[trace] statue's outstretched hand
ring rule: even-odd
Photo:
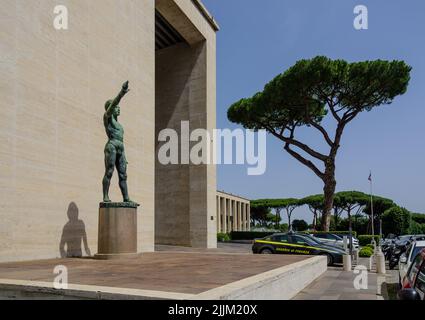
[[[122,89],[125,94],[126,94],[130,91],[129,86],[129,81],[127,81],[123,84]]]

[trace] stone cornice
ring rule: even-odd
[[[209,12],[206,8],[204,4],[199,0],[192,0],[192,1],[204,17],[209,23],[215,31],[219,31],[220,29],[219,25],[217,23],[214,18]]]

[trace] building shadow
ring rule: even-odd
[[[71,202],[68,208],[67,215],[69,220],[63,228],[61,239],[59,247],[61,258],[79,258],[83,257],[82,245],[84,245],[84,249],[87,256],[91,256],[91,253],[88,244],[86,232],[85,225],[83,221],[79,219],[79,211],[78,207],[75,202]]]

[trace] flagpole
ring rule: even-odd
[[[375,241],[374,222],[374,217],[373,196],[373,184],[372,171],[370,171],[369,182],[370,180],[370,187],[371,207],[372,229],[372,243],[374,247],[374,253],[376,264],[377,273],[380,274],[386,274],[385,257],[382,251],[381,244],[381,239],[379,238],[378,242]],[[382,230],[382,224],[380,224],[380,229],[379,231],[381,236]]]
[[[371,220],[372,236],[374,236],[375,235],[374,230],[374,215],[373,198],[373,184],[372,173],[370,170],[370,179],[369,177],[370,185],[370,191],[371,209]]]

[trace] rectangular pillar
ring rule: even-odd
[[[243,231],[247,231],[247,226],[246,221],[247,223],[246,214],[246,204],[242,203],[241,205],[242,211],[242,229]]]
[[[238,205],[239,210],[240,214],[240,231],[244,231],[244,224],[243,209],[242,202],[239,202]]]
[[[221,197],[217,196],[216,198],[217,204],[217,212],[216,216],[217,222],[217,233],[222,233],[221,224]]]
[[[232,212],[233,220],[232,227],[232,231],[238,231],[237,228],[237,217],[235,201],[233,200],[231,201],[232,207]]]
[[[223,225],[224,223],[223,229],[225,233],[228,233],[228,215],[229,217],[228,203],[227,199],[223,198],[224,206]]]
[[[247,205],[248,217],[248,231],[251,231],[251,209],[250,204]]]

